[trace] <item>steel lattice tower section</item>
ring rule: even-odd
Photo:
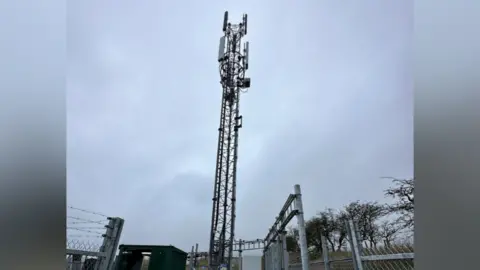
[[[228,20],[228,12],[225,12],[223,26],[224,35],[220,40],[218,60],[220,69],[221,84],[223,89],[218,144],[212,212],[209,254],[209,269],[216,269],[223,264],[230,270],[233,249],[235,226],[236,182],[236,175],[238,144],[238,131],[242,126],[242,117],[239,113],[240,92],[245,92],[250,86],[250,79],[245,77],[245,72],[248,68],[248,42],[242,45],[242,39],[247,33],[247,14],[243,15],[242,23],[232,25]]]

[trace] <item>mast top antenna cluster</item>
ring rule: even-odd
[[[228,21],[228,11],[225,11],[224,16],[224,18],[222,30],[224,32],[226,32],[232,27],[238,28],[242,34],[242,36],[246,35],[247,33],[248,18],[247,14],[243,14],[242,18],[242,22],[236,25],[234,25],[229,22]]]

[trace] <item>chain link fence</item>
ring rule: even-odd
[[[101,244],[86,240],[87,241],[83,241],[79,239],[71,239],[67,241],[67,250],[66,254],[67,264],[67,270],[95,270],[95,267],[98,260],[98,256],[95,256],[100,252]]]

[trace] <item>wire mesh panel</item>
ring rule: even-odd
[[[390,245],[376,248],[364,248],[362,251],[362,262],[364,270],[407,270],[414,269],[414,250],[412,245],[396,245],[394,246]]]
[[[409,270],[414,269],[414,256],[413,239],[398,244],[385,244],[374,247],[368,247],[365,241],[358,241],[358,245],[355,246],[351,234],[345,246],[340,250],[333,251],[326,245],[323,246],[323,250],[328,250],[327,254],[311,254],[316,257],[323,257],[323,259],[318,259],[310,262],[309,269],[312,270],[387,270]],[[290,270],[302,270],[302,264],[297,261],[290,263]],[[358,263],[355,262],[355,258],[359,258]],[[355,253],[357,249],[359,253]],[[357,256],[353,255],[360,254]]]

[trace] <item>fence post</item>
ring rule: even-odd
[[[288,270],[289,262],[289,256],[287,248],[287,231],[282,231],[281,236],[282,245],[281,246],[282,260],[281,269],[284,270]]]
[[[268,249],[265,249],[263,253],[263,258],[264,258],[263,260],[264,270],[270,270],[268,266]]]
[[[265,254],[265,270],[272,270],[272,244],[266,249]]]
[[[105,226],[106,230],[106,233],[102,236],[104,237],[102,245],[100,248],[100,252],[104,253],[105,257],[99,257],[97,260],[96,266],[96,270],[108,270],[107,266],[108,264],[107,260],[109,259],[108,252],[108,248],[111,244],[111,239],[113,236],[113,231],[115,223],[114,219],[109,217],[108,219],[109,221],[108,225]]]
[[[189,263],[188,269],[189,268],[191,270],[194,268],[193,264],[194,250],[194,246],[192,246],[190,254]]]
[[[325,270],[329,270],[330,268],[328,249],[327,241],[325,236],[323,234],[321,235],[322,249],[324,264],[324,268]]]
[[[194,260],[193,267],[196,269],[198,266],[198,258],[197,260],[198,252],[198,248],[199,244],[197,242],[195,246]]]
[[[114,224],[113,237],[111,243],[110,250],[109,248],[110,259],[106,261],[108,262],[107,269],[109,270],[113,270],[116,259],[116,254],[119,244],[122,231],[123,230],[124,220],[120,218],[116,217],[115,219],[114,217]]]
[[[359,244],[359,241],[355,224],[354,224],[353,220],[349,220],[347,223],[347,228],[349,236],[351,248],[352,248],[352,253],[355,270],[363,270],[362,260],[361,259],[361,248]]]
[[[265,270],[272,270],[272,257],[271,246],[273,245],[270,245],[267,250],[267,269]]]
[[[296,216],[297,218],[298,227],[300,244],[301,259],[302,265],[302,270],[309,270],[309,255],[306,236],[305,222],[304,218],[302,198],[300,186],[298,184],[294,186],[295,202],[295,208],[298,212]]]
[[[243,263],[242,250],[243,252],[242,247],[243,243],[242,241],[244,240],[239,239],[239,251],[238,249],[239,255],[239,261],[238,266],[239,264],[239,270],[242,270],[243,268]]]
[[[282,269],[283,261],[283,244],[281,232],[278,237],[277,235],[278,238],[277,242],[275,246],[275,270],[280,270]]]
[[[103,243],[100,249],[100,251],[104,253],[105,257],[100,257],[96,264],[96,270],[112,270],[114,264],[116,253],[118,246],[121,234],[123,228],[124,220],[120,218],[109,218],[109,224],[105,226],[107,228]]]
[[[279,253],[278,252],[278,235],[276,240],[274,240],[274,241],[270,247],[272,252],[272,270],[278,270],[278,261],[279,263],[278,257]]]

